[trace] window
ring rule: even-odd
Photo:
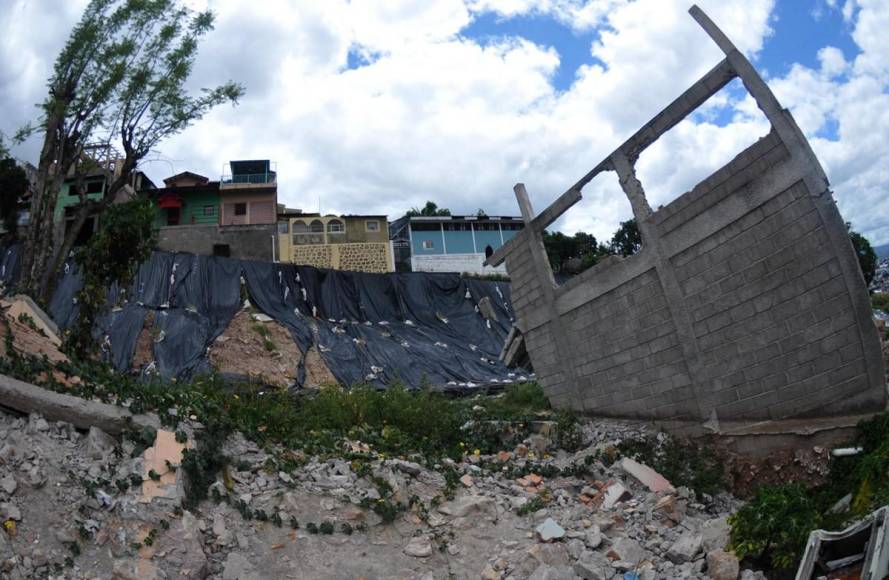
[[[328,233],[335,233],[339,234],[345,232],[345,227],[343,222],[339,220],[334,219],[334,220],[329,221],[327,225],[327,229]]]
[[[289,222],[285,221],[281,221],[283,222],[278,222],[277,227],[278,233],[281,234],[288,234],[289,232]]]
[[[368,232],[380,232],[380,226],[379,221],[375,220],[367,220],[365,223],[367,233]]]
[[[422,248],[425,249],[434,249],[434,242],[431,240],[424,240],[422,243]]]
[[[323,233],[325,228],[323,223],[319,220],[313,220],[310,224],[310,231],[314,233]]]
[[[104,189],[104,181],[93,181],[87,183],[85,189],[85,193],[87,194],[102,193]]]
[[[215,206],[211,205],[206,205],[204,206],[203,207],[203,216],[210,217],[214,216],[216,212],[216,210]]]
[[[176,207],[167,209],[167,226],[175,226],[180,224],[180,208]]]
[[[304,221],[300,220],[293,221],[293,234],[307,233],[309,231],[308,227]]]
[[[242,203],[234,203],[234,216],[246,216],[247,212],[247,203],[246,202]]]

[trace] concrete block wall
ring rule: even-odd
[[[479,274],[507,274],[504,266],[493,267],[483,266],[486,257],[484,253],[469,253],[467,254],[452,254],[418,255],[411,256],[411,267],[413,272],[440,272],[461,273],[465,272]]]
[[[158,231],[158,248],[164,251],[187,252],[202,255],[213,255],[214,245],[225,244],[229,246],[231,258],[273,261],[273,238],[276,234],[275,224],[261,225],[221,226],[213,224],[211,225],[189,225],[161,227]]]
[[[536,371],[553,405],[611,416],[682,420],[706,420],[714,411],[721,420],[774,419],[798,416],[862,412],[882,408],[886,396],[882,376],[878,339],[870,318],[854,305],[864,281],[850,276],[848,266],[858,268],[852,248],[836,243],[836,229],[845,227],[828,191],[812,191],[800,174],[800,166],[774,132],[753,145],[697,187],[651,214],[642,228],[650,236],[639,254],[599,264],[562,286],[546,290],[526,245],[518,244],[506,254],[506,264],[513,281],[513,304]]]

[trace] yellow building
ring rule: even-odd
[[[394,272],[394,259],[389,239],[387,215],[350,215],[340,216],[287,212],[278,214],[278,253],[280,261],[323,268],[368,272]]]

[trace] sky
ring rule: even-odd
[[[197,8],[208,6],[217,14],[216,28],[204,39],[190,84],[194,92],[232,79],[245,85],[246,95],[236,107],[222,106],[154,150],[141,167],[155,182],[186,169],[218,180],[229,159],[269,159],[277,164],[279,201],[290,207],[327,213],[388,214],[391,220],[431,199],[456,214],[518,215],[512,185],[525,182],[536,212],[544,208],[721,59],[721,53],[687,13],[690,0],[298,0],[186,0]],[[804,131],[826,171],[842,215],[875,244],[889,243],[889,45],[889,2],[878,0],[699,0],[699,4],[748,57]],[[636,169],[653,208],[673,200],[769,131],[768,123],[736,80],[643,153]],[[85,0],[0,0],[0,130],[8,135],[35,117],[54,59],[85,4]],[[605,241],[632,211],[612,172],[602,174],[584,189],[584,198],[554,225],[567,233],[584,230]],[[34,162],[41,143],[35,138],[12,149],[16,157]]]

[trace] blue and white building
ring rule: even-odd
[[[483,266],[484,260],[524,228],[522,217],[438,216],[405,216],[390,223],[390,237],[392,241],[397,271],[448,272],[483,274],[506,274],[504,265],[494,268]]]

